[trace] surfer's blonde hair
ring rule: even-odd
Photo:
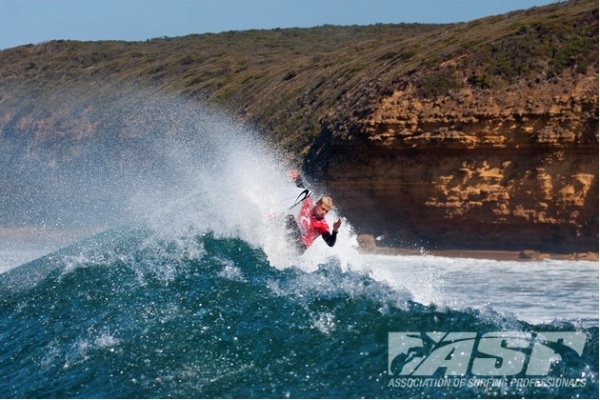
[[[333,202],[331,198],[329,197],[320,197],[322,198],[318,200],[317,204],[319,204],[328,210],[331,210],[333,207]]]

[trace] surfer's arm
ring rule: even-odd
[[[296,170],[291,170],[290,172],[289,170],[289,175],[292,180],[296,185],[297,187],[301,188],[305,188],[302,178]]]
[[[333,233],[325,232],[322,235],[322,237],[327,244],[328,246],[332,247],[335,245],[337,237],[337,232],[335,231],[331,232]]]
[[[337,218],[339,219],[334,222],[332,234],[327,231],[322,234],[322,236],[326,243],[331,247],[335,245],[337,237],[338,229],[340,228],[341,224],[341,219]]]

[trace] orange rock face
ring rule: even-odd
[[[433,99],[418,99],[410,89],[395,92],[369,107],[369,111],[341,122],[331,115],[318,145],[309,156],[307,165],[318,178],[326,181],[342,210],[356,224],[358,231],[377,235],[386,230],[404,241],[448,248],[459,247],[506,249],[536,248],[547,251],[598,251],[598,73],[592,70],[587,76],[563,76],[559,80],[536,85],[515,84],[505,91],[475,91],[467,89],[449,96]]]

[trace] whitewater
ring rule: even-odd
[[[351,221],[344,219],[335,248],[318,241],[300,257],[286,241],[275,190],[290,184],[285,160],[257,132],[226,116],[179,99],[155,94],[128,93],[117,98],[96,100],[101,115],[94,155],[84,153],[78,163],[38,178],[42,191],[67,202],[29,201],[46,229],[90,233],[69,241],[5,240],[0,247],[0,398],[62,397],[157,398],[246,398],[537,397],[598,398],[598,263],[580,261],[542,261],[520,262],[437,257],[426,254],[389,256],[361,253]],[[409,356],[425,364],[433,362],[435,350],[467,347],[468,351],[447,353],[429,375],[403,374],[411,364],[403,358],[399,337],[417,341]],[[484,351],[488,335],[502,338],[498,345],[504,358]],[[542,353],[549,357],[548,371],[526,374]],[[306,182],[320,195],[327,182]],[[344,211],[338,207],[327,218],[331,222]],[[482,374],[476,366],[491,361],[491,367]],[[55,103],[37,104],[42,114]],[[34,173],[23,165],[15,173]],[[53,148],[38,148],[42,158]],[[553,334],[573,338],[551,340]],[[465,360],[465,366],[447,360]],[[438,344],[428,349],[431,338]]]

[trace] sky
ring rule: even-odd
[[[441,23],[464,22],[479,18],[558,2],[558,0],[0,0],[0,50],[27,44],[35,44],[59,39],[84,41],[110,40],[141,41],[164,36],[173,37],[190,34],[213,33],[235,30],[313,27],[326,24],[337,25],[368,25],[378,23]]]

